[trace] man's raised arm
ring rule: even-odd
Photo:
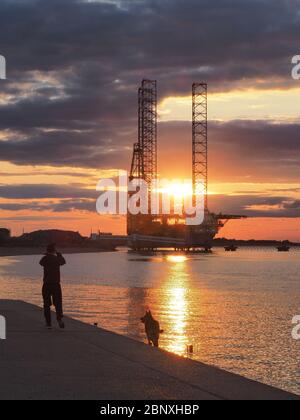
[[[66,260],[65,259],[61,253],[57,253],[57,257],[59,262],[59,265],[62,266],[66,264]]]
[[[44,267],[45,263],[45,255],[40,261],[40,263],[39,264]]]

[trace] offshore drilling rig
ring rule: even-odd
[[[244,216],[216,214],[210,212],[208,208],[208,110],[207,103],[208,89],[206,83],[194,83],[192,87],[193,116],[192,121],[192,183],[194,197],[200,189],[204,195],[204,222],[197,226],[187,226],[186,221],[186,216],[164,215],[145,215],[141,214],[135,215],[128,214],[127,223],[127,229],[132,248],[139,249],[173,248],[186,250],[203,248],[207,250],[211,248],[213,239],[222,227],[230,220],[244,218]],[[146,181],[150,198],[152,185],[158,178],[158,172],[157,121],[158,117],[157,106],[157,81],[143,80],[138,92],[138,142],[134,146],[130,175],[130,181],[137,179]]]

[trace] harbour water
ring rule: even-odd
[[[141,256],[122,251],[116,253],[76,254],[67,256],[67,265],[62,270],[66,314],[88,323],[97,323],[102,327],[144,342],[145,334],[140,319],[146,309],[151,309],[164,331],[160,343],[162,348],[186,357],[186,346],[193,346],[195,359],[292,392],[300,394],[300,369],[299,360],[300,342],[292,339],[292,318],[300,313],[300,250],[294,250],[286,254],[280,254],[270,248],[245,248],[231,254],[219,248],[210,255],[192,255],[188,256],[173,254],[149,256]],[[40,293],[42,270],[38,263],[40,256],[19,256],[0,259],[0,298],[24,300],[42,306]]]

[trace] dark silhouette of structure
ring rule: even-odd
[[[202,195],[205,216],[204,221],[201,225],[193,226],[186,226],[186,215],[150,215],[128,215],[127,224],[127,231],[131,241],[132,249],[152,249],[164,247],[170,247],[186,249],[199,248],[211,249],[214,238],[221,228],[230,220],[243,218],[245,216],[216,214],[211,213],[208,208],[208,126],[207,95],[208,91],[206,83],[194,83],[192,88],[193,108],[192,137],[192,167],[193,199],[195,204],[197,195]],[[134,146],[130,177],[130,181],[141,179],[147,181],[149,194],[149,201],[153,181],[157,180],[158,176],[157,169],[157,82],[144,79],[138,93],[138,142]],[[129,200],[133,193],[129,191]]]
[[[10,230],[9,230],[5,228],[0,228],[0,245],[4,245],[7,244],[7,243],[10,239],[11,238],[11,234]]]
[[[206,214],[208,211],[208,125],[207,120],[208,116],[207,101],[207,84],[203,83],[194,83],[192,87],[193,105],[192,136],[192,174],[193,192],[194,196],[204,194],[204,207]]]
[[[19,241],[25,244],[33,246],[46,246],[50,243],[54,243],[58,246],[76,246],[84,244],[84,242],[87,240],[77,232],[56,230],[41,230],[30,233],[26,233],[22,235],[19,239]]]

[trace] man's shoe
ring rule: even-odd
[[[63,320],[59,320],[58,323],[58,324],[61,329],[65,329],[65,324]]]
[[[46,329],[51,330],[52,329],[52,325],[48,324],[46,325]]]

